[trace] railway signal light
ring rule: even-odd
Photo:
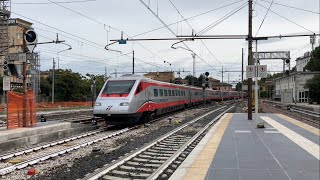
[[[35,31],[31,29],[27,31],[24,35],[24,39],[26,43],[27,47],[29,51],[29,52],[33,52],[34,49],[36,45],[37,41],[37,35]]]
[[[9,67],[8,69],[8,64],[5,64],[4,62],[3,67],[3,74],[7,76],[9,76],[9,70],[8,72]],[[6,62],[6,61],[5,60],[5,62]]]
[[[209,77],[209,72],[205,72],[205,79],[204,77],[205,82],[205,86],[203,87],[208,88],[209,86],[209,79],[208,75]]]
[[[290,59],[286,59],[285,61],[287,65],[288,64],[290,63]]]

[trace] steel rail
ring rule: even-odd
[[[184,152],[188,147],[190,145],[202,134],[214,123],[218,120],[219,120],[222,115],[223,115],[231,109],[235,107],[236,106],[232,106],[220,114],[216,117],[209,123],[200,131],[195,135],[184,145],[171,157],[161,166],[152,174],[150,176],[147,180],[154,180],[158,178],[168,167],[172,162],[178,158],[180,154]]]
[[[125,128],[109,135],[107,135],[103,137],[99,137],[89,141],[90,142],[86,142],[79,145],[75,145],[71,147],[60,150],[53,153],[49,153],[42,156],[25,161],[8,167],[1,169],[0,170],[0,175],[4,175],[12,172],[18,169],[21,169],[27,167],[27,166],[36,164],[40,162],[40,161],[44,161],[51,158],[55,157],[80,148],[83,147],[87,146],[100,141],[113,137],[128,131],[133,129],[137,127],[133,127],[131,128]]]
[[[97,170],[83,178],[81,179],[90,180],[94,180],[99,178],[103,176],[112,170],[116,168],[133,158],[150,148],[155,145],[159,142],[165,139],[184,128],[205,117],[210,114],[219,110],[226,107],[227,106],[224,106],[217,109],[211,111],[200,116],[193,120],[188,122],[185,124],[162,136],[150,143],[145,146],[137,151],[136,151],[133,153],[105,167]]]
[[[68,142],[71,141],[96,134],[104,131],[106,129],[98,129],[100,130],[95,130],[70,137],[59,140],[58,140],[40,145],[19,149],[15,151],[3,154],[0,155],[0,161],[6,160],[10,158],[19,156],[23,154],[25,154],[43,149]]]

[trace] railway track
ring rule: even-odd
[[[306,123],[317,128],[320,128],[320,119],[316,117],[315,119],[311,118],[305,116],[300,109],[294,108],[290,111],[284,109],[278,105],[277,104],[274,106],[270,105],[273,104],[269,102],[267,102],[262,103],[263,107],[263,111],[267,112],[271,112],[284,114],[290,117],[294,118],[298,120]]]
[[[19,170],[29,166],[35,165],[36,164],[58,156],[78,149],[83,147],[88,146],[101,141],[117,136],[126,132],[140,127],[140,125],[136,125],[138,126],[124,128],[118,131],[106,134],[107,135],[98,135],[104,132],[104,129],[92,131],[87,133],[85,133],[68,138],[63,139],[33,147],[23,148],[19,150],[0,155],[0,161],[4,162],[9,160],[10,158],[14,158],[23,155],[27,155],[31,153],[37,153],[42,150],[55,147],[56,146],[60,146],[66,143],[71,141],[80,140],[87,137],[87,140],[83,140],[84,142],[73,146],[61,148],[58,150],[37,156],[38,155],[33,155],[30,157],[37,157],[35,158],[29,158],[20,163],[14,164],[0,169],[0,176],[8,174],[16,170]],[[178,111],[164,116],[162,116],[148,123],[151,123],[175,114],[182,111]]]
[[[167,179],[198,143],[206,133],[207,130],[226,112],[235,107],[235,106],[227,107],[225,106],[209,112],[179,127],[159,138],[148,144],[140,149],[113,163],[96,170],[92,173],[87,175],[81,179],[91,180],[100,178],[113,180],[116,179]],[[216,111],[222,112],[208,123],[206,117]],[[205,121],[206,123],[201,124],[200,121]]]

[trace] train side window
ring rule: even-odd
[[[181,94],[179,90],[178,91],[178,96],[181,96]]]
[[[168,93],[170,97],[171,95],[171,90],[168,90]]]
[[[163,90],[161,89],[159,89],[159,94],[161,98],[163,95]]]
[[[181,96],[184,96],[183,92],[185,91],[181,91]]]
[[[158,89],[154,89],[154,96],[157,97],[158,95]]]
[[[168,96],[167,90],[164,90],[164,95],[167,96]]]
[[[172,92],[172,96],[175,96],[175,93],[173,89]]]

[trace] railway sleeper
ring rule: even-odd
[[[168,146],[170,147],[166,146],[168,147],[160,147],[156,146],[152,148],[154,149],[161,150],[172,151],[176,151],[180,148],[175,148]]]
[[[118,174],[118,173],[122,173],[123,176],[124,175],[126,175],[130,177],[131,178],[137,179],[138,178],[144,178],[149,177],[152,173],[153,172],[149,173],[138,172],[134,170],[134,171],[129,170],[131,171],[129,172],[125,170],[124,171],[122,170],[114,170],[111,172]],[[125,173],[127,174],[123,174],[123,173]]]
[[[170,144],[176,144],[180,145],[183,144],[189,140],[179,139],[177,140],[164,140],[160,142]]]
[[[150,159],[144,159],[135,157],[135,158],[132,159],[132,161],[134,161],[144,163],[160,164],[162,164],[166,161],[165,160],[157,159],[154,160]]]
[[[168,157],[160,156],[162,157],[158,156],[152,156],[141,154],[137,157],[152,159],[166,160],[168,159]]]
[[[160,143],[155,146],[160,147],[167,147],[178,148],[182,146],[178,144],[169,144],[161,143],[160,145]]]
[[[150,174],[154,172],[155,168],[142,168],[139,166],[133,166],[123,165],[119,167],[120,169],[134,171],[138,171],[146,173],[150,173]]]
[[[160,164],[152,164],[148,163],[150,164],[145,164],[140,162],[132,161],[131,160],[125,163],[133,166],[137,166],[141,167],[141,166],[153,168],[157,168],[160,167]]]
[[[154,149],[150,149],[147,151],[155,153],[162,155],[163,154],[169,154],[170,156],[175,152],[177,151],[162,151],[161,149],[161,151]]]
[[[109,175],[105,175],[104,177],[103,175],[103,179],[108,180],[133,180],[130,178],[118,177]]]
[[[109,173],[107,173],[117,177],[118,176],[125,177],[123,178],[138,179],[144,179],[149,176],[150,176],[150,174],[142,173],[137,173],[124,171],[118,170],[113,170]]]
[[[152,156],[156,156],[169,157],[173,154],[169,153],[171,154],[161,154],[152,152],[148,152],[147,151],[143,152],[143,154]]]

